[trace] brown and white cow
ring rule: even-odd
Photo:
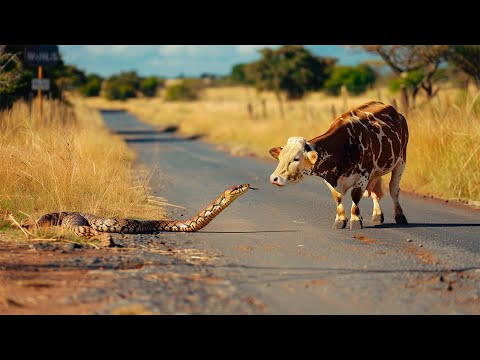
[[[408,224],[399,202],[399,185],[406,162],[406,150],[409,136],[406,119],[391,106],[375,101],[370,101],[343,114],[335,119],[326,133],[308,141],[302,137],[290,137],[285,147],[274,147],[269,150],[272,157],[279,160],[278,166],[270,177],[271,184],[282,186],[298,182],[306,175],[314,175],[322,177],[330,189],[337,206],[337,213],[334,225],[336,229],[345,228],[347,221],[342,201],[348,189],[352,188],[351,195],[352,201],[350,229],[358,229],[363,227],[358,204],[363,194],[372,197],[374,205],[372,224],[383,224],[384,218],[379,202],[382,196],[381,176],[391,172],[391,180],[389,186],[390,193],[394,203],[394,215],[396,223]]]

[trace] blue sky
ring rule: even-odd
[[[265,47],[275,47],[279,45],[59,45],[60,51],[66,63],[72,64],[89,73],[94,72],[104,76],[108,76],[123,71],[136,70],[142,77],[151,75],[169,77],[175,77],[182,73],[186,76],[198,76],[204,72],[219,74],[226,74],[230,72],[232,65],[239,63],[254,61],[260,57],[258,49]],[[306,45],[315,55],[335,57],[339,59],[339,64],[346,65],[353,65],[368,59],[376,58],[371,54],[358,50],[348,49],[340,45]]]

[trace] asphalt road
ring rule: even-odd
[[[329,191],[321,178],[310,178],[294,186],[279,188],[270,185],[269,177],[277,162],[246,157],[233,157],[198,139],[187,139],[176,133],[157,131],[124,112],[103,112],[108,127],[125,137],[128,144],[138,153],[137,166],[155,170],[150,184],[154,195],[166,198],[168,202],[185,208],[167,207],[170,218],[186,218],[192,216],[226,188],[237,184],[248,183],[261,189],[247,192],[202,230],[195,233],[162,233],[161,237],[178,248],[187,247],[217,254],[222,261],[205,264],[209,272],[228,280],[237,291],[231,293],[255,299],[257,313],[279,314],[480,314],[480,211],[401,194],[401,203],[409,223],[408,227],[394,224],[391,198],[387,195],[382,201],[386,223],[378,227],[369,226],[368,221],[372,212],[372,200],[365,198],[359,203],[366,228],[357,231],[332,229],[336,208]],[[345,208],[351,204],[349,198]]]

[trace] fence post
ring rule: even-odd
[[[253,118],[253,106],[249,101],[247,104],[247,110],[249,114],[250,118]]]
[[[401,97],[401,101],[402,109],[406,116],[408,114],[409,106],[409,102],[407,90],[405,86],[405,85],[402,84],[400,87]]]
[[[331,107],[332,118],[334,119],[337,117],[336,113],[337,115],[336,109],[334,104],[332,104]]]
[[[264,118],[267,118],[267,112],[266,103],[266,99],[262,98],[261,100],[262,108],[262,114]]]
[[[398,111],[397,103],[396,98],[391,98],[390,102],[393,107]]]
[[[343,102],[343,106],[345,112],[348,108],[348,91],[345,85],[342,85],[341,90],[341,95]]]

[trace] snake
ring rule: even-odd
[[[95,215],[78,212],[54,212],[43,215],[36,222],[32,222],[28,219],[22,223],[22,227],[29,229],[40,227],[44,228],[54,226],[60,226],[72,232],[77,236],[88,238],[100,235],[104,233],[137,234],[144,234],[160,232],[194,232],[200,230],[208,224],[221,212],[240,196],[247,192],[250,189],[257,190],[257,188],[252,187],[248,184],[242,184],[228,188],[220,194],[217,198],[207,205],[195,216],[185,221],[175,220],[142,220],[128,219],[106,218],[99,217]]]

